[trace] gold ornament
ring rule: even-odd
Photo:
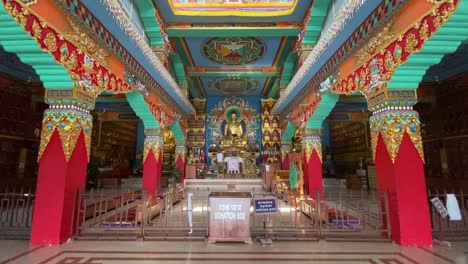
[[[162,137],[160,136],[149,136],[147,135],[144,142],[143,161],[143,163],[146,159],[148,155],[150,150],[152,150],[156,160],[159,160],[160,153],[162,149],[163,143]]]
[[[42,32],[42,28],[41,27],[37,21],[34,21],[32,27],[33,38],[34,36],[36,39],[40,39],[41,37]]]
[[[384,26],[382,30],[375,36],[370,39],[361,49],[357,51],[355,56],[358,57],[358,66],[368,61],[372,57],[383,49],[384,46],[388,45],[388,43],[394,39],[396,35],[395,33],[391,33],[390,30],[394,22],[393,20]]]
[[[86,34],[84,30],[70,19],[67,21],[70,23],[72,30],[71,32],[67,32],[64,36],[67,40],[71,42],[77,47],[80,52],[83,52],[98,62],[101,66],[108,66],[107,60],[108,62],[109,53],[104,50],[106,49],[101,48],[93,38]]]
[[[429,39],[430,35],[429,28],[429,26],[426,19],[422,24],[419,29],[420,37],[423,41],[425,41]]]
[[[303,132],[303,136],[302,140],[303,150],[305,151],[306,161],[307,163],[312,155],[312,154],[314,150],[316,151],[319,158],[322,163],[322,149],[321,142],[322,130],[320,129],[315,129],[305,128]]]
[[[41,140],[39,150],[38,161],[43,156],[44,151],[48,145],[53,134],[56,130],[58,131],[62,144],[63,151],[67,162],[68,162],[76,146],[79,137],[82,132],[84,133],[85,145],[86,146],[88,161],[90,156],[92,125],[92,117],[90,114],[72,109],[49,109],[45,111],[42,125]]]
[[[413,33],[411,33],[406,37],[406,41],[405,50],[406,52],[411,54],[415,52],[416,50],[417,44],[418,46],[418,41],[416,37]]]
[[[145,161],[150,150],[152,150],[156,160],[160,159],[159,158],[160,153],[163,149],[164,145],[163,134],[162,130],[158,129],[145,129],[145,135],[146,135],[144,143],[143,159],[143,163]]]
[[[396,110],[394,111],[388,111],[377,114],[370,118],[371,138],[372,147],[374,158],[375,159],[377,143],[379,134],[381,135],[392,161],[395,162],[403,137],[404,133],[408,133],[422,160],[424,161],[424,156],[420,128],[420,121],[417,112],[410,110]]]
[[[51,52],[55,52],[57,49],[56,37],[55,36],[52,32],[49,32],[44,39],[44,43],[49,51]]]

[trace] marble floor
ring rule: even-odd
[[[221,263],[225,264],[236,263],[361,263],[387,264],[416,263],[426,264],[439,263],[443,264],[454,263],[468,263],[468,242],[453,243],[450,248],[440,247],[401,247],[395,244],[387,242],[378,243],[354,242],[331,242],[327,241],[309,242],[275,242],[270,246],[263,246],[258,242],[249,245],[240,243],[223,243],[209,244],[205,242],[183,241],[174,242],[162,241],[71,241],[60,246],[39,246],[29,245],[28,241],[1,240],[0,245],[0,264],[43,264],[47,263],[60,264],[73,264],[144,263]]]

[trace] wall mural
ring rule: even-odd
[[[226,94],[243,95],[249,91],[254,90],[260,85],[257,81],[247,78],[238,78],[234,79],[230,78],[218,78],[209,82],[210,88],[218,90]]]
[[[228,65],[242,65],[254,62],[262,58],[266,52],[266,46],[264,40],[260,38],[248,37],[221,37],[219,38],[208,38],[201,46],[202,54],[212,61],[218,63]]]
[[[245,99],[233,96],[234,97],[216,97],[208,98],[207,130],[206,136],[207,144],[207,152],[211,151],[211,152],[215,151],[217,147],[221,145],[222,141],[225,136],[224,133],[227,122],[231,121],[232,114],[235,113],[238,121],[241,123],[244,138],[247,142],[249,146],[254,148],[259,152],[261,140],[261,127],[259,111],[260,105],[253,105],[255,102],[249,102]]]

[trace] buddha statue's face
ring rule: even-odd
[[[237,117],[236,113],[232,113],[231,115],[231,119],[232,121],[236,121]]]

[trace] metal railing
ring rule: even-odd
[[[76,195],[77,199],[76,206],[73,224],[74,234],[81,238],[95,238],[110,237],[120,239],[132,239],[141,238],[142,222],[138,221],[139,213],[138,209],[143,207],[145,198],[141,191],[112,192],[110,191],[102,190],[98,192],[80,193]]]
[[[360,191],[356,192],[350,191],[344,192],[331,192],[325,193],[322,198],[318,193],[316,196],[316,200],[322,199],[320,208],[318,205],[316,208],[320,215],[327,215],[328,219],[320,221],[320,236],[326,239],[351,239],[390,240],[391,230],[389,216],[388,197],[386,191],[381,193]]]
[[[209,197],[210,189],[195,189],[188,193],[164,193],[157,196],[139,192],[112,193],[106,192],[79,195],[78,208],[74,227],[77,239],[94,239],[98,238],[159,240],[164,239],[204,239],[208,236],[209,214]],[[310,240],[338,238],[367,239],[387,239],[391,228],[383,223],[389,223],[386,213],[388,208],[387,198],[385,194],[363,194],[341,193],[318,195],[313,199],[296,203],[296,199],[289,197],[284,200],[278,200],[278,209],[276,214],[267,216],[263,215],[256,215],[251,207],[250,229],[253,237],[260,237],[266,235],[275,240]],[[256,190],[252,190],[254,198],[272,195]]]
[[[251,230],[253,237],[264,237],[266,234],[270,239],[277,240],[318,240],[319,238],[318,222],[313,220],[317,218],[316,210],[312,210],[307,214],[303,213],[300,207],[300,203],[295,203],[295,197],[285,197],[285,200],[277,199],[277,213],[272,215],[258,215],[252,212],[251,223]],[[255,194],[253,198],[271,197],[271,194]]]
[[[102,190],[76,194],[72,229],[76,239],[122,239],[126,240],[145,239],[205,239],[208,233],[209,215],[208,194],[214,190],[206,189],[192,189],[189,194],[182,192],[174,193],[168,192],[157,195],[148,194],[139,190],[126,191],[116,190]],[[363,238],[364,239],[388,238],[390,231],[388,216],[388,200],[386,194],[341,192],[327,192],[323,195],[317,194],[313,198],[297,203],[295,197],[285,197],[285,200],[278,200],[278,213],[271,215],[256,215],[251,207],[250,229],[253,237],[259,237],[266,234],[271,238],[277,240],[302,240]],[[0,194],[0,238],[28,238],[30,234],[34,201],[34,195],[30,191],[18,190],[6,190]],[[444,222],[442,226],[444,231],[455,231],[466,230],[466,222],[454,223]],[[272,196],[257,189],[252,189],[253,198]],[[465,202],[461,207],[466,220],[466,199],[461,193],[458,197]]]
[[[28,239],[30,235],[35,197],[31,190],[26,190],[22,189],[18,190],[13,189],[11,190],[7,189],[0,193],[0,239]]]
[[[428,191],[428,200],[429,204],[431,221],[431,225],[433,233],[433,237],[439,239],[440,241],[449,240],[453,241],[458,240],[468,241],[468,195],[461,190],[457,192],[448,192],[445,190],[440,192],[436,190],[437,191],[432,192]],[[453,193],[457,200],[462,218],[458,221],[451,221],[449,216],[443,218],[437,210],[431,203],[431,198],[438,197],[443,204],[446,205],[447,193]]]

